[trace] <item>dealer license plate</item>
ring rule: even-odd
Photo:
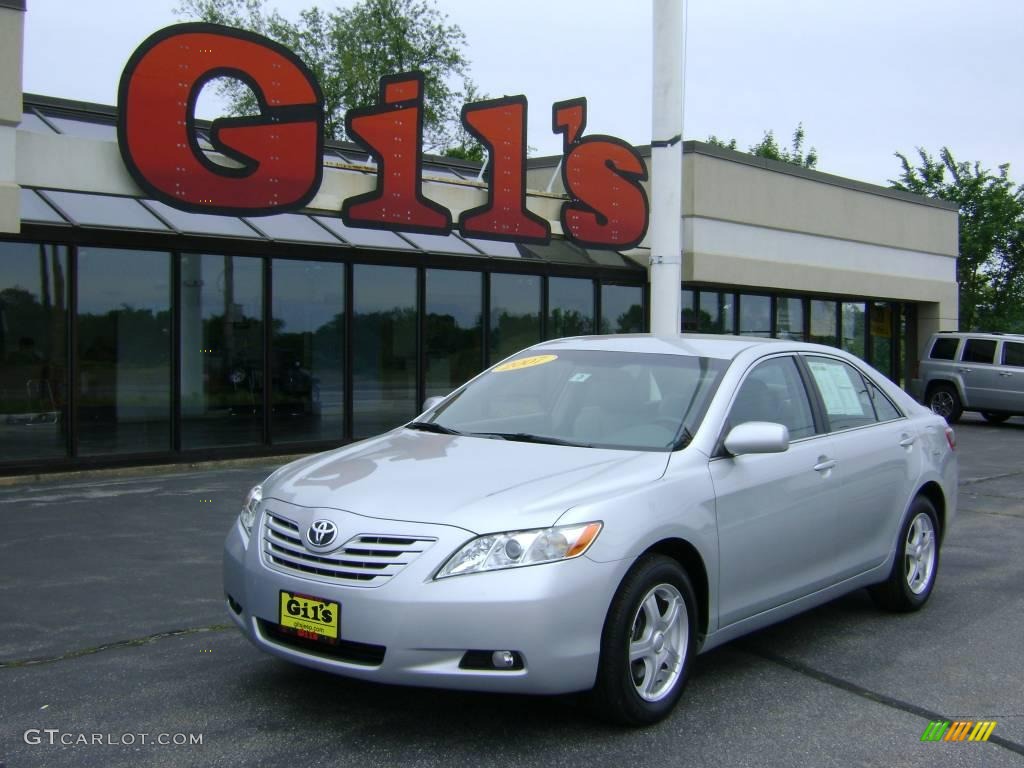
[[[340,630],[340,603],[312,596],[281,590],[280,595],[280,626],[298,636],[308,639],[334,643],[338,641]]]

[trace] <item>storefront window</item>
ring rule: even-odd
[[[893,369],[892,363],[893,351],[892,339],[893,313],[891,304],[884,302],[872,302],[870,312],[871,353],[869,363],[888,377],[892,379]]]
[[[776,334],[778,338],[799,341],[804,341],[804,302],[802,298],[786,297],[778,297],[776,301]]]
[[[0,243],[0,461],[62,457],[66,455],[67,409],[66,385],[67,367],[67,252],[63,246],[28,243]]]
[[[185,449],[262,443],[263,385],[263,296],[262,259],[213,255],[183,254],[181,258],[181,443]]]
[[[355,265],[353,271],[353,431],[356,438],[371,436],[395,427],[415,416],[421,404],[416,402],[417,361],[417,323],[416,272],[414,268],[368,265]]]
[[[426,397],[447,395],[481,370],[482,320],[482,274],[475,272],[434,269],[427,269],[426,276]]]
[[[681,292],[681,327],[683,332],[696,332],[698,328],[698,319],[696,314],[695,291],[684,289]]]
[[[698,331],[703,333],[728,334],[734,333],[734,294],[705,291],[700,291],[699,296],[699,306]]]
[[[345,339],[344,264],[276,259],[272,262],[271,423],[271,438],[273,442],[330,440],[341,443],[344,435],[344,349]]]
[[[842,302],[842,349],[863,359],[865,355],[866,336],[865,319],[865,304],[861,302]]]
[[[557,338],[584,335],[593,333],[594,304],[593,281],[574,278],[549,278],[548,283],[548,315],[547,338]]]
[[[541,340],[540,322],[541,314],[541,277],[531,275],[492,274],[490,280],[490,296],[489,361],[493,363]]]
[[[600,333],[605,334],[630,333],[642,333],[644,325],[643,308],[643,289],[639,286],[627,286],[606,284],[601,286],[601,312]]]
[[[83,455],[164,451],[170,449],[171,311],[170,254],[164,253],[87,247],[78,250],[77,326],[79,371],[77,385],[79,431],[78,450]]]
[[[835,301],[810,300],[810,342],[834,346],[838,345],[837,323],[836,316],[837,306]]]
[[[771,297],[767,296],[741,294],[739,298],[740,318],[739,331],[741,335],[763,337],[771,337]]]

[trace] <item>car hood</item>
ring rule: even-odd
[[[476,533],[550,526],[570,507],[661,478],[665,470],[670,453],[557,446],[461,436],[453,436],[399,429],[369,440],[299,460],[277,470],[264,485],[264,496],[304,507],[338,509],[373,518],[451,525]]]

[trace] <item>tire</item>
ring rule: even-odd
[[[927,399],[927,405],[936,414],[944,417],[948,424],[957,423],[963,412],[962,403],[955,387],[944,382],[933,386],[929,391]]]
[[[917,496],[912,503],[906,520],[901,528],[896,554],[890,574],[886,581],[868,589],[877,606],[891,612],[905,613],[919,610],[927,601],[933,589],[939,565],[940,541],[940,531],[934,506],[925,496]]]
[[[986,421],[993,424],[1000,424],[1004,422],[1010,417],[1009,414],[1003,414],[988,412],[982,412],[981,414]]]
[[[677,561],[662,555],[648,554],[640,558],[625,576],[610,605],[602,634],[601,651],[595,687],[590,693],[590,708],[599,718],[618,725],[641,726],[658,722],[670,713],[683,692],[696,650],[697,634],[697,605],[690,579]],[[631,651],[647,651],[635,661],[630,660]]]

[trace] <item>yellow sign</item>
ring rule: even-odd
[[[320,636],[337,640],[339,632],[340,607],[338,603],[288,592],[280,591],[280,625],[296,630],[303,636]]]
[[[542,365],[557,359],[557,355],[549,354],[523,358],[504,363],[494,368],[492,372],[503,372],[517,370]]]

